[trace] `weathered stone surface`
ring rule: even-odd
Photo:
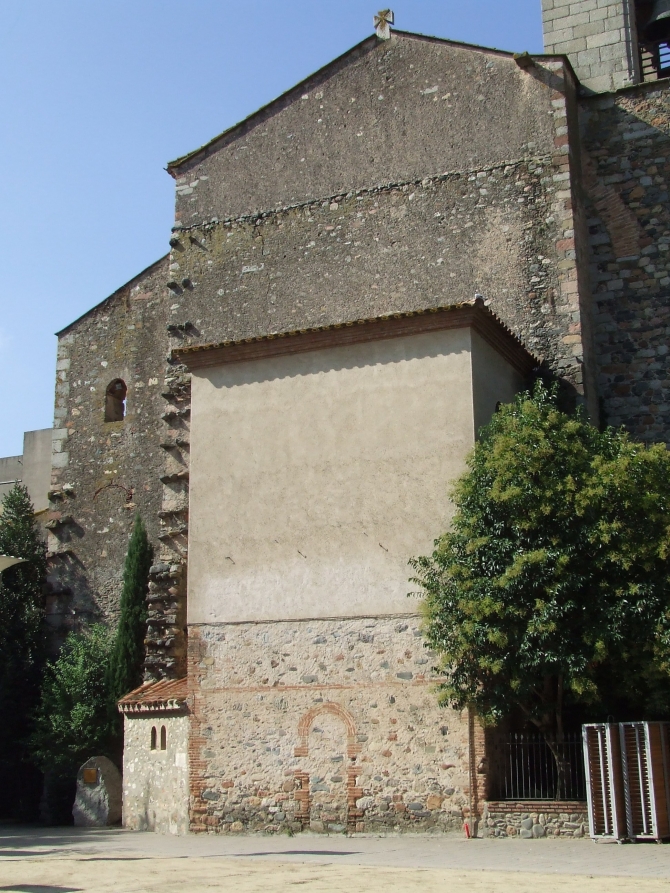
[[[164,257],[59,334],[57,383],[53,451],[51,519],[57,521],[68,514],[74,523],[58,526],[49,534],[49,580],[56,591],[68,593],[59,597],[59,608],[49,617],[58,637],[63,637],[70,628],[93,621],[116,622],[124,559],[135,514],[140,513],[158,553],[162,488],[158,479],[165,458],[159,446],[161,432],[157,419],[164,404],[160,394],[165,362],[165,318],[170,314],[165,287],[168,260]],[[105,421],[105,388],[117,378],[127,385],[126,415],[122,421]]]
[[[583,837],[588,831],[588,824],[586,812],[586,803],[559,801],[528,801],[524,803],[499,801],[486,803],[484,811],[488,836],[501,837],[520,837],[524,839]],[[529,812],[528,807],[535,808],[537,812]],[[576,813],[575,808],[582,810]]]
[[[181,835],[187,833],[189,828],[188,751],[189,717],[185,715],[141,715],[125,714],[124,719],[123,814],[123,827],[139,831],[152,831]],[[220,792],[203,788],[202,802],[213,807],[220,798]],[[160,747],[162,726],[166,730],[164,751]],[[156,730],[154,741],[157,746],[152,750],[152,729]]]
[[[532,78],[520,70],[510,56],[397,33],[389,41],[379,42],[374,36],[291,91],[285,97],[181,164],[169,166],[176,179],[176,219],[184,225],[247,215],[306,201],[327,200],[329,210],[338,211],[339,195],[380,183],[414,180],[461,168],[485,168],[528,153],[530,143],[539,154],[554,151],[553,123],[547,112],[551,110],[551,96],[538,69]],[[191,273],[180,268],[178,279]]]
[[[105,756],[90,758],[78,771],[76,796],[72,811],[75,827],[103,827],[116,824],[122,820],[122,786],[121,775],[115,765]],[[90,779],[86,776],[90,773],[94,776]]]
[[[437,707],[429,675],[408,682],[396,680],[395,669],[424,659],[427,652],[416,635],[419,619],[413,618],[399,634],[395,620],[363,618],[296,622],[200,625],[191,630],[189,663],[194,707],[190,742],[192,827],[203,825],[203,814],[218,828],[237,822],[245,830],[275,830],[285,821],[315,831],[390,831],[434,829],[462,832],[463,815],[468,806],[467,717]],[[304,684],[300,678],[321,664],[329,668],[328,682]],[[212,791],[220,795],[218,800],[210,799]],[[347,653],[349,661],[337,659]]]

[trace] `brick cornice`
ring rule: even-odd
[[[528,352],[522,343],[481,300],[471,304],[466,303],[352,321],[334,325],[266,335],[242,340],[176,349],[172,354],[192,371],[204,368],[324,349],[340,346],[383,340],[448,329],[471,328],[481,336],[524,376],[529,374],[540,362]]]

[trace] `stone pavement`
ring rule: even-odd
[[[519,893],[537,893],[539,888],[551,893],[629,893],[657,893],[667,890],[670,877],[670,845],[594,843],[590,841],[465,840],[461,838],[413,835],[386,838],[300,835],[295,837],[233,836],[193,836],[178,838],[119,830],[0,828],[0,890],[22,893],[201,893],[234,888],[236,893],[277,893],[295,885],[317,893],[332,893],[346,888],[347,893],[384,893],[392,886],[394,893]]]

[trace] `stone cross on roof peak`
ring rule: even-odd
[[[394,12],[390,9],[386,9],[378,12],[378,13],[374,18],[374,24],[377,36],[381,39],[386,40],[390,39],[391,31],[390,25],[394,24]]]

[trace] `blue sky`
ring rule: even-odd
[[[0,430],[0,457],[21,453],[23,431],[52,425],[56,332],[166,252],[173,215],[173,182],[164,169],[167,162],[194,149],[372,33],[372,18],[378,7],[376,0],[273,0],[0,0],[0,160],[4,181],[0,231],[0,367],[5,409]],[[511,50],[541,52],[541,0],[395,0],[397,28]]]

